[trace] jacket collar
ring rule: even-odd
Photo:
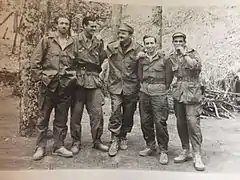
[[[86,36],[84,32],[84,31],[80,33],[78,37],[79,41],[83,43],[82,44],[86,49],[87,47],[86,42],[89,40]],[[92,41],[91,47],[89,48],[91,48],[95,47],[98,43],[99,42],[96,36],[95,35],[91,38],[93,39],[89,39]]]
[[[129,51],[133,50],[136,50],[136,43],[132,38],[130,46],[128,48],[125,53],[126,55]],[[117,43],[115,43],[113,47],[115,48],[113,49],[119,49],[120,52],[123,53],[120,43],[120,41],[117,41]]]
[[[59,44],[57,45],[60,45],[59,40],[59,36],[58,32],[56,32],[51,35],[49,36],[52,37],[53,37],[54,41],[55,41]],[[65,48],[72,44],[73,43],[73,39],[69,36],[67,34],[66,40],[67,38],[67,43],[65,47]]]

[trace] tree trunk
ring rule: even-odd
[[[19,14],[17,10],[14,14],[13,28],[13,32],[16,33],[17,32],[18,24],[18,18]]]
[[[159,47],[162,48],[162,6],[157,6],[156,9],[157,7],[157,11],[158,23],[159,27],[158,36]]]
[[[49,0],[42,0],[40,5],[40,9],[43,11],[44,17],[44,35],[46,35],[46,37],[49,33],[50,27],[51,11],[51,1]]]
[[[118,29],[121,23],[122,15],[122,5],[116,4],[115,3],[112,7],[112,29],[113,39],[115,40],[117,39],[117,35]]]
[[[33,1],[31,0],[25,0],[23,5],[24,9],[22,13],[23,17],[23,26],[20,27],[20,32],[22,36],[23,40],[22,46],[23,46],[20,59],[19,66],[20,72],[20,76],[22,87],[21,86],[22,91],[20,101],[20,135],[29,137],[35,134],[35,128],[37,119],[39,115],[37,100],[38,91],[38,87],[32,80],[31,76],[30,57],[33,50],[43,35],[41,28],[39,26],[42,16],[40,12],[40,0]]]

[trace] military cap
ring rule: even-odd
[[[119,30],[127,31],[128,32],[132,34],[134,31],[133,27],[132,27],[129,25],[125,23],[122,23],[119,28]]]
[[[184,33],[180,32],[177,32],[172,35],[172,39],[176,38],[177,37],[184,37],[182,38],[186,39],[186,35]]]

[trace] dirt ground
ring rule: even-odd
[[[55,157],[51,155],[52,140],[49,141],[49,145],[47,151],[47,155],[43,160],[36,162],[32,161],[31,157],[35,146],[35,138],[24,138],[18,136],[19,120],[18,110],[19,108],[19,99],[11,95],[12,88],[8,87],[1,87],[0,92],[0,170],[13,170],[36,169],[85,169],[100,168],[119,169],[158,170],[194,172],[191,161],[181,164],[174,164],[173,159],[180,150],[180,142],[177,134],[175,118],[172,114],[169,118],[168,127],[170,136],[169,149],[169,153],[170,163],[166,166],[160,165],[158,162],[158,154],[150,157],[139,157],[138,153],[145,145],[140,127],[139,115],[136,111],[135,120],[135,124],[132,132],[129,136],[129,149],[126,151],[120,151],[118,155],[112,158],[106,153],[100,152],[92,148],[89,119],[85,111],[84,113],[83,124],[83,145],[80,154],[70,159],[65,159],[61,157]],[[239,169],[240,159],[240,122],[239,118],[233,119],[218,119],[210,118],[201,120],[201,122],[204,140],[203,145],[203,159],[207,168],[207,172],[237,173]],[[110,134],[107,129],[107,125],[110,113],[110,102],[107,98],[104,106],[105,118],[104,134],[102,138],[104,143],[109,143],[110,138]],[[66,146],[69,148],[71,141],[69,132],[66,139]]]

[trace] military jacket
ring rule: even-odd
[[[74,69],[74,63],[76,55],[76,48],[73,37],[68,37],[66,46],[63,50],[59,44],[57,33],[47,37],[42,38],[35,49],[31,57],[31,69],[32,75],[34,80],[39,80],[53,91],[57,88],[58,84],[62,87],[68,86],[72,82],[76,80],[76,73]]]
[[[173,98],[178,101],[181,102],[188,104],[194,103],[198,103],[201,101],[202,97],[201,86],[199,77],[201,70],[202,65],[201,64],[201,60],[199,55],[196,50],[186,47],[186,55],[188,56],[195,61],[192,67],[187,61],[186,61],[184,56],[180,55],[179,55],[174,51],[171,52],[169,56],[172,64],[172,68],[177,82],[173,83],[172,88]]]
[[[77,80],[77,84],[84,87],[85,88],[95,88],[102,87],[102,82],[99,76],[99,74],[101,71],[101,66],[103,62],[106,57],[106,53],[104,50],[104,45],[103,40],[99,39],[95,36],[93,36],[91,40],[86,37],[84,33],[84,31],[77,36],[75,38],[77,42],[77,57],[76,64]]]
[[[140,80],[141,78],[141,87],[140,91],[152,96],[157,95],[164,95],[168,93],[168,90],[172,81],[173,76],[171,64],[170,60],[166,57],[163,51],[159,50],[157,51],[156,51],[152,57],[149,57],[144,51],[145,55],[145,56],[139,59],[139,71],[138,69]]]
[[[120,45],[119,41],[116,41],[109,44],[108,43],[107,49],[106,51],[108,56],[109,70],[109,76],[107,85],[108,91],[112,94],[120,94],[122,93],[128,95],[136,93],[138,93],[140,88],[140,82],[138,76],[138,62],[136,57],[139,52],[140,52],[142,48],[141,45],[133,41],[131,43],[127,50],[124,53]]]

